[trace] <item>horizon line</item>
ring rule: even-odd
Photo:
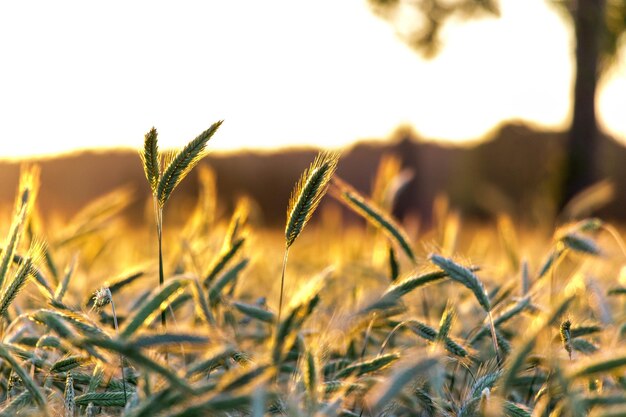
[[[419,143],[433,143],[444,147],[471,148],[495,140],[504,129],[510,127],[522,127],[538,133],[544,133],[563,134],[567,133],[568,129],[550,128],[531,121],[516,119],[511,119],[497,124],[479,137],[460,140],[454,140],[443,138],[429,138],[422,135],[411,125],[398,125],[393,132],[386,137],[372,138],[358,138],[344,145],[334,147],[318,146],[308,143],[298,143],[269,147],[255,146],[232,148],[219,148],[209,149],[209,154],[230,155],[245,152],[260,154],[266,154],[279,153],[287,151],[330,149],[346,151],[363,144],[372,144],[395,143],[407,138]],[[89,153],[136,152],[140,151],[142,141],[136,147],[123,145],[113,146],[107,146],[83,147],[51,153],[12,156],[0,155],[0,161],[15,163],[55,159]],[[623,140],[601,129],[602,135],[613,138],[617,143],[626,144]],[[178,149],[173,147],[165,147],[164,151]]]

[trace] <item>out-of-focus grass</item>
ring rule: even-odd
[[[505,216],[481,224],[466,221],[440,201],[435,204],[435,222],[429,227],[371,219],[372,210],[360,210],[367,220],[345,220],[335,204],[324,205],[290,249],[283,315],[277,323],[282,262],[285,246],[284,230],[266,229],[255,221],[253,204],[243,199],[234,213],[220,213],[202,198],[185,225],[164,227],[164,286],[157,286],[156,237],[152,223],[128,225],[119,214],[131,198],[124,190],[106,196],[69,221],[42,220],[35,210],[19,222],[21,233],[0,297],[10,300],[0,331],[0,415],[23,413],[62,415],[196,416],[326,415],[453,416],[607,415],[624,411],[626,351],[622,348],[626,326],[623,297],[626,291],[620,233],[596,220],[584,220],[549,230],[521,226]],[[103,285],[110,289],[121,331],[115,332],[113,312],[107,304],[95,309],[91,297]],[[496,358],[482,298],[486,296],[493,316],[501,361]],[[393,199],[378,196],[362,203],[376,205],[380,216],[388,216]],[[432,259],[458,270],[476,283],[466,285],[435,265]],[[27,257],[33,265],[24,289],[15,282]],[[0,231],[9,236],[13,213],[8,212]],[[210,175],[204,175],[205,196],[214,195]],[[394,183],[393,177],[377,181],[379,191]],[[167,331],[161,327],[159,317],[163,310],[168,318]],[[391,253],[399,275],[392,276]],[[37,242],[48,242],[44,251]]]

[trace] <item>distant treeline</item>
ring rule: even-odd
[[[337,174],[363,192],[369,193],[381,156],[396,155],[414,174],[413,179],[398,197],[395,213],[398,217],[417,215],[425,222],[429,222],[434,199],[439,195],[447,195],[451,206],[460,210],[464,216],[487,217],[503,211],[526,222],[543,222],[554,217],[560,191],[565,133],[552,133],[533,130],[523,125],[505,125],[491,139],[470,147],[448,146],[420,140],[410,131],[400,131],[388,142],[362,142],[343,152]],[[55,213],[68,218],[95,198],[117,187],[128,186],[134,190],[135,202],[126,212],[132,222],[143,222],[146,204],[150,198],[138,154],[131,151],[112,151],[103,153],[89,152],[38,161],[42,169],[42,180],[39,203],[41,213],[45,216]],[[256,200],[265,224],[272,225],[284,222],[289,193],[302,171],[315,157],[317,149],[297,149],[271,153],[242,152],[234,154],[211,154],[203,160],[215,171],[221,210],[228,213],[239,195],[247,195]],[[626,148],[605,136],[599,155],[601,174],[615,184],[615,200],[596,214],[606,218],[626,220]],[[19,162],[0,162],[0,204],[12,203],[18,182]],[[198,180],[193,174],[177,189],[173,198],[190,204],[179,206],[189,208],[197,194]],[[185,215],[172,210],[171,218],[180,218]]]

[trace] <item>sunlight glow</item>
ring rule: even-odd
[[[0,51],[5,63],[0,69],[0,157],[52,154],[81,148],[138,147],[151,126],[157,126],[162,146],[180,146],[219,118],[226,121],[211,143],[212,149],[266,148],[295,145],[341,146],[356,140],[386,137],[400,125],[409,125],[426,138],[459,141],[478,138],[507,119],[526,120],[546,129],[565,129],[569,116],[572,75],[571,32],[543,0],[502,0],[502,18],[453,23],[446,31],[445,47],[434,61],[425,61],[398,40],[390,26],[372,14],[364,0],[301,2],[288,0],[246,1],[122,2],[41,1],[3,3],[0,7]],[[600,120],[611,133],[626,136],[625,108],[626,72],[622,67],[606,82],[599,98]]]

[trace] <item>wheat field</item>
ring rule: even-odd
[[[232,214],[218,212],[215,180],[207,166],[194,168],[206,151],[205,145],[219,127],[219,121],[177,153],[160,154],[155,129],[147,133],[138,163],[143,164],[153,199],[146,224],[130,224],[119,215],[133,198],[127,190],[118,190],[93,202],[68,222],[44,222],[36,206],[40,172],[35,165],[23,168],[12,213],[1,229],[6,236],[0,255],[0,415],[69,416],[451,416],[626,416],[626,303],[626,250],[618,229],[593,217],[560,224],[556,231],[523,227],[504,214],[493,222],[467,223],[441,199],[434,202],[434,224],[422,228],[395,220],[390,213],[404,177],[396,158],[383,158],[370,196],[362,194],[334,174],[341,156],[323,152],[295,181],[291,200],[285,202],[285,230],[265,229],[256,219],[254,203],[243,197]],[[181,227],[168,225],[162,212],[176,209],[175,187],[188,175],[198,175],[201,189],[197,204]],[[347,222],[337,205],[317,206],[324,200],[339,202],[361,220]]]

